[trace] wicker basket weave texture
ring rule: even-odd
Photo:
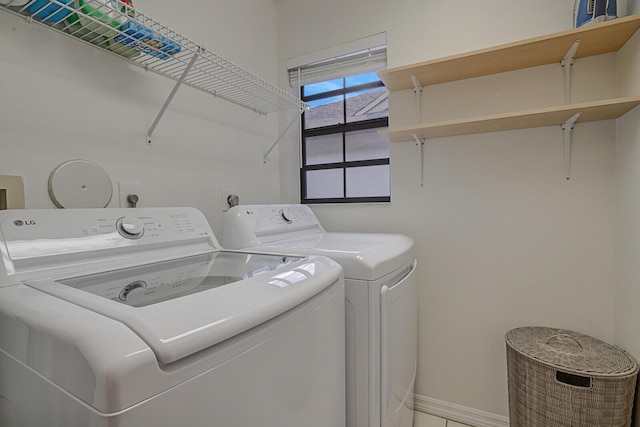
[[[630,425],[638,366],[634,360],[623,350],[591,337],[571,331],[548,328],[527,327],[512,330],[506,335],[510,423],[511,427],[578,427],[597,426],[626,427]]]

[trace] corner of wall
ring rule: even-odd
[[[636,32],[617,53],[617,68],[618,96],[631,96],[640,95],[640,30]]]

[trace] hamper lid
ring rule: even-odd
[[[519,352],[546,364],[552,365],[556,368],[578,374],[583,374],[605,376],[618,376],[636,375],[638,368],[636,362],[622,349],[592,337],[574,331],[542,327],[521,327],[509,331],[506,336],[507,345]]]

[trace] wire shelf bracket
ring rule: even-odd
[[[263,157],[263,163],[267,164],[267,159],[269,155],[282,139],[287,132],[292,128],[294,124],[299,123],[301,116],[305,110],[301,109],[299,113],[294,117],[280,134],[278,137],[272,144],[266,152]]]
[[[192,58],[173,88],[151,126],[147,132],[145,141],[148,146],[152,145],[152,135],[159,122],[166,111],[166,110],[184,81],[186,77],[192,68],[194,64],[198,57],[198,54],[194,54]]]

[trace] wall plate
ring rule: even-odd
[[[0,175],[0,209],[24,209],[25,207],[24,184],[21,176]]]

